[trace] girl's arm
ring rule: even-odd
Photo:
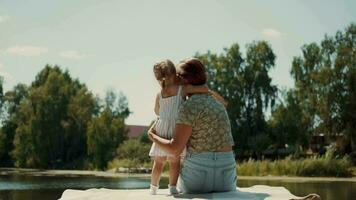
[[[188,84],[183,86],[183,95],[186,96],[187,94],[200,93],[208,93],[212,96],[218,101],[226,107],[228,106],[228,102],[220,95],[216,92],[209,89],[209,88],[206,84],[197,86]]]
[[[225,109],[228,105],[228,102],[220,95],[216,92],[211,90],[209,90],[209,94],[212,96],[223,105],[224,105]]]
[[[187,94],[202,93],[207,93],[209,92],[209,88],[206,84],[202,85],[192,85],[188,84],[183,86],[183,95],[186,96]]]
[[[154,111],[157,116],[159,116],[160,105],[159,102],[160,96],[159,95],[161,94],[157,94],[156,97]]]
[[[160,95],[159,92],[156,96],[154,110],[155,114],[159,117],[160,104],[159,103],[160,96],[158,95]],[[155,130],[156,122],[157,124],[157,119],[156,119],[149,129],[148,131],[152,131]]]
[[[152,124],[148,131],[149,132],[155,132],[155,128],[157,123],[157,118]]]

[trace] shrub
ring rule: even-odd
[[[139,163],[151,162],[150,161],[149,152],[151,145],[149,144],[141,143],[139,140],[135,139],[131,139],[127,140],[121,145],[117,148],[116,154],[116,158],[119,159],[124,159],[135,160]]]
[[[143,167],[147,168],[151,166],[152,166],[151,160],[149,156],[150,144],[140,142],[138,139],[131,139],[127,140],[117,148],[115,157],[112,161],[108,162],[108,169],[117,168],[138,168]]]

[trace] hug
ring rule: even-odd
[[[152,172],[150,192],[155,195],[158,189],[160,177],[164,162],[167,161],[170,167],[169,176],[169,188],[170,194],[187,193],[198,193],[223,192],[236,190],[236,182],[237,178],[235,157],[232,148],[234,144],[229,118],[225,107],[227,104],[222,97],[215,92],[209,90],[207,86],[207,73],[205,67],[199,59],[191,58],[182,61],[175,67],[171,61],[165,60],[156,63],[153,68],[154,74],[161,87],[161,91],[156,95],[155,111],[158,117],[154,124],[149,128],[148,134],[153,143],[149,154],[154,161]]]

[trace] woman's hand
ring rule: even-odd
[[[191,135],[192,131],[192,127],[189,125],[177,124],[174,132],[178,134],[174,134],[172,139],[167,139],[163,138],[156,134],[156,131],[152,129],[148,131],[148,137],[157,145],[161,147],[165,151],[178,156],[184,149]]]

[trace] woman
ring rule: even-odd
[[[155,134],[155,130],[149,130],[149,136],[154,143],[164,150],[172,154],[180,155],[184,148],[187,147],[187,153],[184,159],[183,167],[179,175],[178,186],[183,193],[196,193],[219,192],[236,190],[236,165],[232,148],[234,144],[231,132],[230,122],[226,111],[224,105],[218,102],[215,98],[208,94],[189,94],[189,99],[181,105],[176,121],[175,134],[171,140],[165,139]],[[198,85],[202,85],[206,84],[207,78],[206,71],[203,65],[198,59],[193,58],[185,60],[178,64],[177,69],[177,74],[184,84]]]

